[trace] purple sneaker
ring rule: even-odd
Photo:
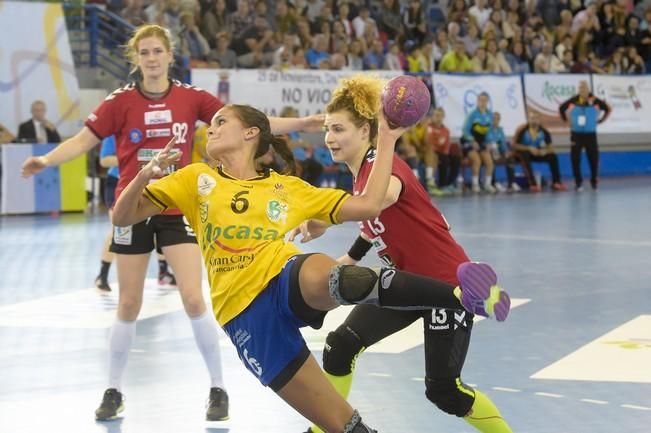
[[[459,281],[461,289],[461,302],[464,308],[471,313],[486,317],[490,317],[494,316],[497,321],[503,321],[507,318],[510,308],[510,298],[508,294],[497,285],[497,277],[494,271],[488,264],[476,262],[466,262],[458,266],[457,273],[457,277]]]

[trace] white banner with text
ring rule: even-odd
[[[358,71],[291,70],[281,71],[270,69],[241,69],[237,70],[215,69],[192,69],[192,84],[217,95],[224,102],[252,105],[271,116],[278,116],[284,107],[291,106],[298,110],[300,117],[322,112],[326,104],[330,101],[332,92],[338,84],[340,79],[349,77]],[[389,79],[400,74],[395,71],[376,71],[381,78]]]

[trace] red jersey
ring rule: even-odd
[[[432,146],[434,152],[444,154],[449,154],[450,148],[450,132],[448,128],[443,125],[439,126],[435,126],[434,124],[430,123],[427,128],[426,138],[428,143]]]
[[[158,99],[151,99],[144,95],[136,83],[131,83],[113,92],[88,117],[85,124],[100,140],[114,134],[116,139],[116,151],[120,175],[115,194],[117,198],[121,192],[136,175],[141,168],[145,165],[168,143],[172,136],[176,137],[175,149],[182,150],[183,154],[177,165],[167,168],[165,175],[191,163],[192,148],[195,126],[198,119],[209,124],[214,114],[224,105],[219,99],[203,90],[173,79],[166,94]],[[177,210],[167,213],[180,214]]]
[[[438,279],[454,285],[458,284],[456,273],[458,265],[469,260],[463,249],[450,234],[450,227],[441,212],[432,204],[429,196],[406,163],[394,154],[393,161],[392,175],[398,178],[402,184],[401,195],[397,202],[382,211],[377,218],[359,223],[361,230],[372,242],[383,264],[406,271]],[[375,150],[370,149],[363,162],[353,187],[354,194],[358,195],[364,190],[375,158]]]

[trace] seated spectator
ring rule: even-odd
[[[412,169],[415,176],[422,181],[425,181],[427,186],[433,190],[435,186],[433,176],[433,169],[432,148],[427,141],[427,127],[430,121],[429,116],[424,116],[419,122],[408,129],[401,137],[400,149],[399,153],[403,154],[405,160]],[[425,164],[426,170],[426,176],[423,180],[419,170],[421,162]]]
[[[498,45],[495,39],[491,39],[486,42],[486,46],[487,56],[490,60],[493,65],[493,72],[498,73],[509,74],[513,72],[505,57],[502,50],[498,49]],[[508,43],[503,39],[500,43],[505,50]]]
[[[567,187],[562,183],[561,178],[557,155],[556,155],[552,145],[551,135],[544,127],[540,125],[538,112],[530,111],[527,123],[519,127],[514,137],[514,143],[513,147],[515,157],[521,161],[523,169],[529,182],[531,192],[540,192],[543,188],[537,181],[534,176],[531,164],[533,162],[545,162],[549,164],[552,177],[552,189],[556,191],[566,191]]]
[[[413,40],[418,43],[422,43],[428,33],[426,20],[421,1],[419,0],[410,0],[408,8],[405,9],[403,13],[403,24],[405,31],[405,39]]]
[[[309,64],[307,63],[305,51],[302,46],[296,46],[294,48],[292,57],[290,63],[290,69],[309,69]]]
[[[465,46],[465,51],[470,56],[474,56],[476,52],[477,48],[481,47],[481,41],[479,37],[479,28],[473,23],[471,23],[468,28],[466,35],[460,38],[463,42]]]
[[[449,52],[443,57],[439,66],[439,72],[473,72],[473,65],[472,63],[466,54],[464,42],[458,39],[454,46],[454,50]]]
[[[471,188],[473,193],[480,193],[479,177],[482,164],[485,168],[483,187],[485,191],[491,193],[497,192],[492,185],[492,175],[494,168],[493,159],[488,144],[489,133],[492,129],[493,115],[491,111],[488,107],[489,99],[488,93],[483,92],[478,95],[476,108],[468,114],[464,122],[462,141],[463,152],[465,156],[469,158],[471,165],[472,181]]]
[[[255,17],[253,25],[244,30],[241,34],[241,39],[233,39],[232,48],[238,56],[238,66],[245,68],[252,68],[267,67],[271,65],[273,60],[273,54],[276,49],[273,30],[270,30],[268,21],[262,17]]]
[[[556,45],[555,52],[556,56],[560,59],[563,57],[566,50],[573,50],[573,46],[572,37],[570,34],[566,34],[560,43]]]
[[[519,41],[514,41],[511,48],[511,52],[506,54],[506,60],[514,73],[518,74],[527,74],[531,71],[531,67],[529,64],[529,60],[527,57],[527,53],[524,48],[524,44]]]
[[[381,38],[383,42],[390,40],[397,40],[403,36],[403,32],[402,19],[399,0],[382,0],[379,11],[376,18],[377,27],[381,34]]]
[[[120,12],[120,16],[125,20],[131,24],[136,27],[141,25],[147,23],[148,17],[144,9],[142,0],[128,0],[126,8],[125,8]]]
[[[310,30],[309,23],[304,17],[299,17],[297,21],[297,26],[298,30],[297,35],[300,41],[300,43],[304,50],[310,49],[313,45],[313,41],[312,34]]]
[[[431,160],[430,165],[426,165],[426,176],[428,192],[433,195],[439,195],[456,192],[454,184],[456,179],[450,177],[450,131],[443,123],[445,116],[443,108],[439,107],[434,110],[430,121],[427,126],[426,137],[426,144],[431,150]],[[435,179],[438,170],[438,183]]]
[[[223,33],[228,34],[230,30],[227,25],[228,17],[228,13],[226,9],[226,0],[214,0],[212,7],[205,12],[201,21],[201,31],[208,41],[209,45],[213,49],[217,47],[217,39],[219,34]]]
[[[222,32],[216,36],[217,45],[216,48],[210,51],[208,58],[209,62],[217,62],[220,68],[230,69],[237,67],[237,55],[229,46],[230,42],[227,34]]]
[[[46,117],[47,108],[45,102],[36,99],[31,105],[31,109],[32,119],[20,124],[17,136],[17,141],[31,143],[57,143],[61,142],[61,138],[56,128]]]
[[[296,34],[290,33],[286,33],[282,35],[282,44],[274,51],[273,55],[272,66],[279,68],[283,64],[289,64],[293,51],[294,47],[298,45],[298,39]]]
[[[478,73],[494,73],[496,68],[492,60],[488,56],[485,47],[478,47],[472,59],[473,72]]]
[[[346,33],[344,25],[341,21],[335,21],[332,26],[332,31],[330,45],[332,51],[337,51],[341,45],[350,45],[350,37]]]
[[[313,39],[313,45],[306,53],[306,60],[310,67],[314,69],[318,68],[321,61],[329,59],[330,55],[328,48],[328,41],[323,34],[316,34]]]
[[[351,40],[354,36],[354,32],[352,23],[350,19],[349,20],[350,14],[350,8],[348,3],[341,3],[337,5],[338,9],[337,19],[335,22],[341,22],[348,40]]]
[[[386,55],[384,61],[383,69],[390,70],[402,71],[405,69],[404,66],[402,54],[400,51],[399,45],[397,43],[393,43],[389,45],[389,50]]]
[[[382,69],[384,65],[384,60],[383,45],[381,40],[375,40],[372,45],[370,50],[366,54],[363,59],[364,65],[364,70],[375,70]]]
[[[227,17],[227,26],[231,33],[231,39],[236,40],[241,39],[244,31],[251,27],[253,23],[253,15],[251,12],[248,0],[237,0],[237,7],[236,11],[230,13]],[[236,53],[239,51],[235,49]]]
[[[502,26],[503,34],[504,38],[510,41],[516,41],[521,39],[516,34],[522,34],[522,29],[518,22],[518,14],[514,12],[510,11],[506,13],[506,19]]]
[[[362,43],[358,40],[353,40],[350,45],[349,50],[347,56],[347,65],[350,70],[360,71],[364,69],[364,65],[363,61],[364,53],[362,47]]]
[[[207,41],[201,33],[195,22],[194,15],[184,11],[181,16],[181,23],[182,29],[179,35],[181,42],[180,47],[181,55],[189,58],[192,65],[197,65],[197,62],[201,62],[206,61],[210,52],[210,47]]]
[[[432,47],[432,56],[436,66],[437,70],[443,57],[447,53],[451,50],[451,46],[449,42],[448,37],[447,30],[443,29],[438,29],[436,35],[436,39]]]
[[[573,67],[574,67],[574,57],[573,52],[570,48],[564,52],[561,60],[563,65],[564,70],[561,72],[571,72]]]
[[[564,71],[564,67],[559,59],[555,56],[553,52],[553,48],[551,43],[546,41],[543,45],[542,52],[538,54],[535,58],[534,63],[534,73],[553,73],[560,72]]]
[[[503,164],[505,168],[507,181],[507,186],[506,190],[509,192],[515,192],[520,190],[518,184],[514,182],[515,176],[515,172],[514,168],[516,161],[509,144],[506,139],[504,131],[500,123],[502,115],[498,112],[493,112],[493,125],[489,135],[489,143],[495,164]],[[493,185],[497,191],[503,191],[505,188],[495,181],[495,176],[493,173]]]
[[[492,9],[486,4],[486,0],[475,0],[474,5],[469,8],[468,13],[473,20],[479,28],[483,28],[489,20],[491,13]]]
[[[465,33],[470,22],[470,17],[467,4],[465,0],[452,0],[449,7],[446,17],[449,24],[454,23],[457,27],[457,34],[453,35],[448,26],[449,38],[454,41],[457,35]]]
[[[352,25],[354,30],[354,35],[356,38],[360,38],[364,35],[367,26],[371,25],[375,28],[377,28],[375,21],[370,15],[370,11],[367,6],[362,6],[359,10],[359,15],[355,17],[352,21]]]

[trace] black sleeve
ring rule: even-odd
[[[611,108],[606,102],[599,98],[596,98],[596,102],[603,114],[599,120],[598,122],[601,123],[606,120],[606,119],[609,115],[611,111]]]
[[[31,137],[27,137],[27,134],[25,130],[26,128],[25,129],[26,124],[24,123],[23,123],[19,125],[19,128],[17,136],[17,140],[25,139],[29,139]]]
[[[49,138],[48,141],[52,143],[59,143],[61,142],[61,138],[57,130],[55,129],[51,131],[48,130],[48,134]]]
[[[524,144],[522,140],[523,139],[523,135],[526,129],[528,124],[525,124],[516,131],[516,135],[514,137],[513,143],[516,144],[520,144],[520,145]]]
[[[570,104],[574,102],[575,98],[576,97],[572,97],[561,104],[559,108],[559,112],[560,116],[563,121],[567,121],[566,112]]]
[[[553,142],[552,141],[551,135],[547,129],[543,127],[541,127],[541,129],[544,135],[544,139],[546,144],[549,145]]]

